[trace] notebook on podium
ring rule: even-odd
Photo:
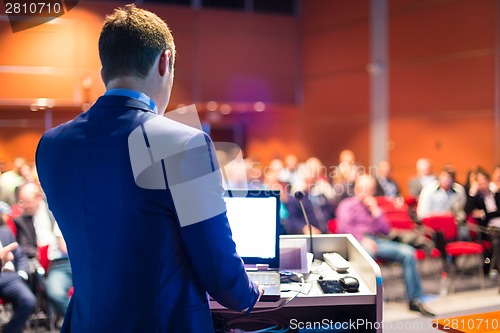
[[[276,301],[280,299],[279,251],[280,212],[280,191],[262,190],[226,190],[224,197],[226,205],[228,219],[232,232],[237,251],[244,262],[247,272],[252,280],[263,286],[265,291],[260,301]]]

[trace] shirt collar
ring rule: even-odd
[[[436,190],[437,191],[441,190],[447,193],[450,192],[456,192],[455,185],[453,184],[450,188],[449,190],[445,190],[444,188],[439,185],[438,186]]]
[[[158,112],[156,105],[152,99],[148,96],[145,94],[141,92],[129,89],[121,88],[112,88],[114,89],[107,90],[104,95],[108,96],[112,95],[117,96],[123,96],[135,99],[140,101],[144,103],[150,107],[156,115]]]

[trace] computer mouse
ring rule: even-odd
[[[357,278],[350,276],[344,276],[340,278],[339,277],[339,282],[346,292],[357,292],[359,288],[359,282]]]
[[[281,283],[288,283],[295,282],[299,283],[302,282],[303,275],[299,273],[285,272],[280,272]]]

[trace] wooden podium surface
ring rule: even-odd
[[[433,320],[435,327],[444,332],[457,333],[489,333],[500,332],[500,311],[494,311],[485,313],[475,314],[448,318],[444,318]]]
[[[383,299],[382,280],[380,268],[356,239],[352,235],[338,234],[313,235],[314,255],[316,259],[322,258],[323,253],[337,252],[349,261],[350,267],[347,273],[338,273],[325,263],[321,263],[317,267],[314,262],[302,288],[292,284],[282,284],[281,300],[277,302],[260,302],[256,304],[252,313],[243,315],[226,309],[215,301],[210,301],[210,307],[213,315],[222,326],[253,331],[262,328],[253,326],[254,322],[262,319],[267,323],[279,324],[290,329],[290,332],[297,332],[307,328],[309,324],[319,325],[325,331],[329,328],[338,331],[337,326],[341,325],[342,331],[346,331],[343,325],[353,323],[362,328],[359,332],[368,333],[382,333],[382,312]],[[360,283],[358,293],[324,294],[318,284],[318,279],[335,280],[346,274],[356,277]],[[283,240],[304,240],[307,250],[310,246],[310,237],[305,235],[286,235],[279,238]],[[239,323],[234,327],[227,323]]]

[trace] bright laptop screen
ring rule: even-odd
[[[280,219],[279,215],[280,205],[280,200],[279,191],[263,190],[247,190],[243,191],[231,190],[227,190],[224,195],[224,199],[226,203],[227,215],[232,232],[238,254],[241,256],[246,265],[267,264],[271,268],[279,268],[279,241]]]

